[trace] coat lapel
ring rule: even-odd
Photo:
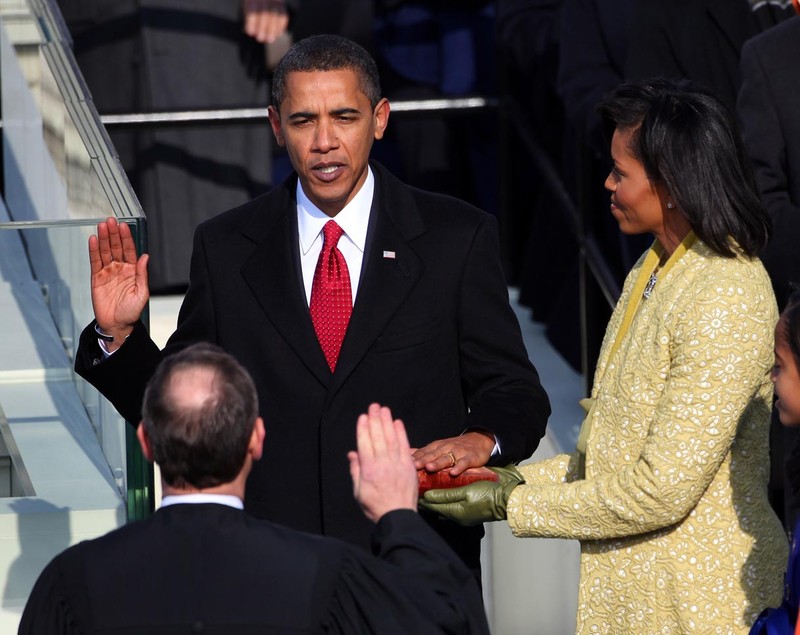
[[[424,232],[424,225],[409,190],[379,164],[372,164],[376,184],[361,280],[353,311],[334,375],[330,372],[315,334],[304,295],[299,262],[296,211],[294,196],[295,179],[291,179],[268,195],[263,208],[256,213],[245,232],[256,244],[255,250],[242,266],[242,275],[267,317],[309,370],[333,394],[353,371],[414,287],[424,271],[424,264],[409,245],[409,241]]]
[[[244,232],[257,244],[254,252],[245,262],[241,271],[246,282],[269,320],[309,370],[324,385],[330,384],[331,374],[315,334],[304,295],[299,262],[296,211],[293,193],[294,179],[290,179],[270,194],[263,208],[256,213],[250,225]]]
[[[376,179],[376,191],[373,202],[361,281],[353,311],[333,378],[331,393],[335,392],[344,382],[369,350],[418,281],[424,270],[424,264],[408,243],[413,239],[424,232],[424,226],[415,202],[408,189],[379,164],[371,163]]]

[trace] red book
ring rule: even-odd
[[[419,489],[419,494],[420,498],[426,491],[433,489],[451,488],[463,486],[481,480],[498,482],[499,478],[497,474],[491,470],[485,467],[479,467],[477,468],[469,468],[457,477],[451,476],[448,470],[430,473],[423,469],[418,471]]]

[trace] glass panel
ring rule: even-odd
[[[97,221],[112,215],[131,225],[141,252],[146,242],[145,218],[98,117],[70,51],[68,35],[53,0],[0,0],[0,87],[2,91],[2,199],[0,211],[0,316],[9,310],[20,316],[20,331],[10,345],[19,349],[18,356],[1,355],[9,361],[0,367],[0,405],[4,406],[12,435],[25,414],[11,403],[13,396],[3,388],[3,378],[26,377],[39,371],[49,387],[52,379],[62,391],[64,377],[68,377],[86,418],[85,427],[92,433],[107,464],[97,468],[127,506],[129,517],[143,517],[151,509],[152,471],[142,460],[129,429],[106,400],[71,371],[80,331],[92,318],[86,243]],[[26,463],[25,443],[20,443],[20,460]],[[34,490],[38,481],[31,475]],[[10,346],[0,339],[0,346]]]
[[[82,219],[101,219],[111,215],[129,218],[143,218],[142,210],[118,161],[86,90],[68,45],[66,32],[51,2],[30,1],[39,13],[25,12],[23,3],[18,0],[0,0],[0,10],[7,35],[2,51],[2,64],[5,192],[4,197],[13,222],[60,221]]]

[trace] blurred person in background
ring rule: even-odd
[[[100,115],[250,107],[266,104],[269,86],[263,45],[244,31],[249,11],[261,10],[261,3],[212,0],[57,0],[73,41],[73,52]],[[146,215],[148,224],[148,250],[154,257],[150,283],[154,293],[183,293],[188,285],[193,233],[198,224],[267,190],[271,183],[271,140],[268,130],[258,123],[233,123],[158,125],[110,129],[110,138]],[[270,13],[278,17],[287,15],[278,2],[271,2]]]
[[[150,0],[57,0],[73,41],[73,52],[100,115],[264,107],[268,100],[270,71],[287,47],[286,42],[325,32],[342,34],[372,48],[372,0]],[[292,169],[282,151],[276,147],[264,121],[168,125],[162,124],[111,128],[109,135],[148,220],[148,250],[154,257],[150,272],[150,287],[154,294],[184,293],[188,287],[193,232],[199,224],[268,190],[271,184],[286,177]]]
[[[375,0],[375,52],[386,96],[391,101],[454,98],[476,95],[492,97],[496,94],[496,63],[494,30],[495,0],[448,0],[433,2],[422,0]],[[401,179],[413,186],[458,197],[492,214],[497,214],[497,150],[496,127],[491,113],[429,113],[397,115],[387,138],[395,154],[393,168]]]
[[[738,91],[741,83],[740,60],[742,47],[749,38],[778,24],[796,13],[790,0],[636,0],[630,31],[629,50],[625,75],[628,80],[660,76],[672,78],[687,78],[711,90],[731,109],[735,109]]]
[[[775,330],[775,362],[770,376],[775,386],[776,409],[781,424],[791,428],[800,427],[800,292],[795,291],[789,298]],[[797,616],[800,605],[800,543],[798,536],[800,526],[797,522],[793,525],[791,537],[792,546],[784,581],[784,597],[780,606],[767,608],[759,617],[751,630],[750,635],[789,635],[800,632],[800,621]],[[800,493],[800,457],[795,451],[788,466],[791,477],[789,481],[796,499]]]
[[[797,90],[800,80],[800,16],[796,16],[747,41],[742,49],[741,64],[742,82],[738,97],[737,107],[746,149],[752,163],[759,192],[772,221],[774,230],[766,246],[760,255],[771,278],[780,310],[786,305],[791,282],[800,282],[800,144],[800,95]],[[771,428],[772,468],[771,492],[774,505],[784,520],[787,530],[794,526],[800,510],[800,499],[786,471],[790,464],[797,463],[800,452],[798,428],[783,426],[775,409]]]

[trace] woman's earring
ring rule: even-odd
[[[667,204],[667,208],[671,210],[674,209],[674,204],[672,202],[668,202]]]

